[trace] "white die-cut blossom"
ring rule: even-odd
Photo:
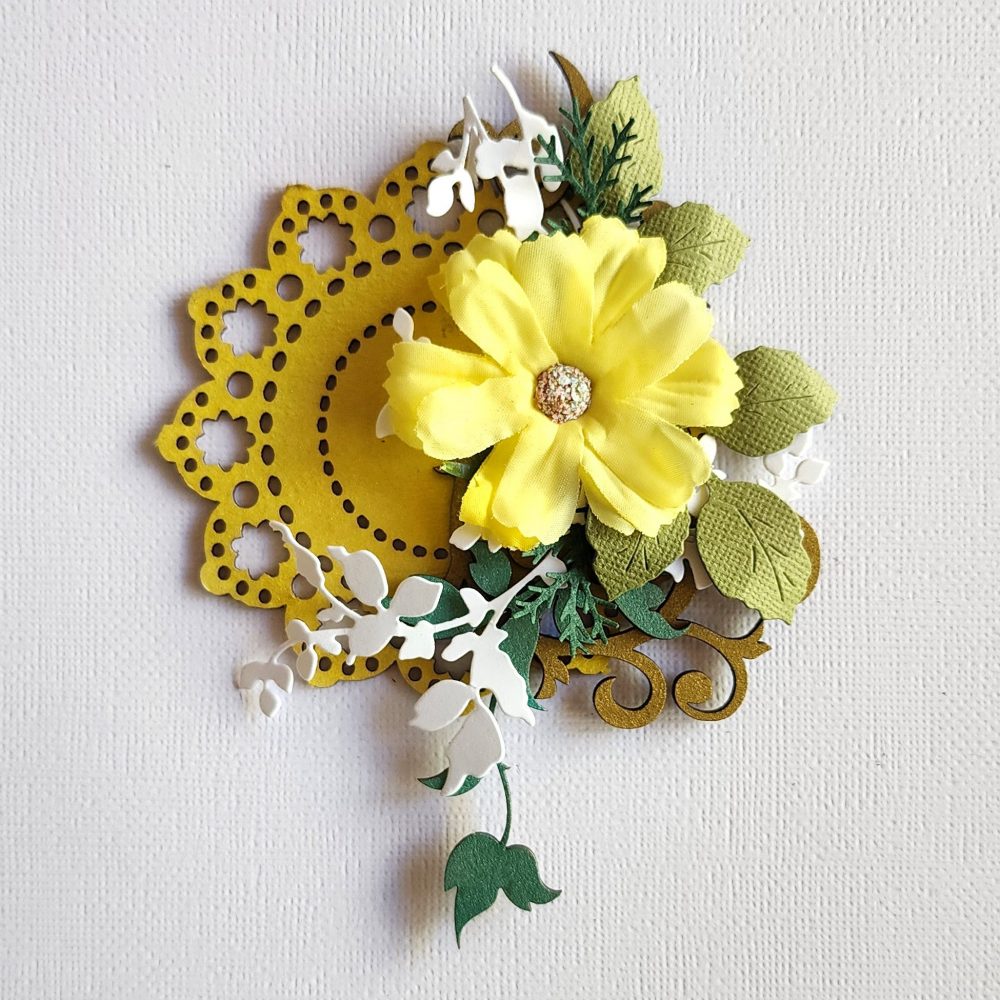
[[[524,106],[510,80],[495,64],[491,69],[506,91],[515,109],[521,137],[490,138],[469,94],[463,100],[464,119],[462,136],[439,154],[432,163],[432,170],[437,174],[428,185],[427,212],[433,217],[443,217],[453,208],[456,197],[466,211],[474,210],[476,190],[483,181],[495,180],[502,188],[506,223],[520,240],[543,231],[542,222],[545,208],[540,188],[555,192],[561,183],[551,171],[535,162],[538,138],[554,143],[558,158],[562,156],[561,140],[557,128],[545,118]]]

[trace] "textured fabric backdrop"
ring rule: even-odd
[[[0,441],[5,567],[1,578],[4,682],[0,707],[0,997],[6,998],[516,998],[699,997],[736,1000],[996,998],[999,851],[996,518],[990,502],[997,488],[998,14],[993,0],[834,3],[388,4],[319,1],[4,2],[0,22]],[[503,902],[469,927],[457,952],[440,880],[447,851],[463,833],[503,822],[497,790],[444,803],[414,781],[438,768],[440,746],[405,725],[414,696],[390,677],[320,692],[299,688],[276,725],[247,717],[231,680],[235,665],[266,650],[280,632],[279,617],[204,594],[196,581],[206,507],[152,451],[154,433],[198,375],[183,304],[191,289],[264,257],[263,237],[285,183],[370,187],[418,142],[455,122],[467,87],[489,117],[502,118],[505,104],[488,66],[499,58],[534,105],[550,111],[564,95],[548,47],[573,58],[598,89],[638,71],[661,119],[668,200],[704,200],[733,216],[755,241],[739,275],[711,294],[721,336],[734,351],[763,343],[799,350],[842,391],[842,404],[817,449],[834,467],[802,507],[824,541],[824,576],[793,629],[770,627],[774,652],[753,666],[746,707],[724,724],[698,724],[671,710],[637,733],[606,728],[589,707],[590,679],[576,679],[534,729],[511,727],[516,838],[533,845],[561,899],[528,915]]]

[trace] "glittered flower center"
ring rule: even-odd
[[[592,386],[590,378],[581,370],[573,366],[557,363],[539,374],[536,381],[535,394],[535,401],[539,410],[555,423],[560,424],[579,418],[588,408],[591,402]]]

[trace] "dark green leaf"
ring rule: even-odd
[[[445,782],[448,772],[447,768],[441,772],[433,776],[418,779],[422,784],[435,790],[441,790]],[[481,779],[477,777],[469,775],[453,796],[457,796],[465,793],[477,786]]]
[[[510,584],[512,573],[511,564],[503,548],[491,553],[488,545],[484,540],[480,540],[471,549],[474,561],[469,566],[470,574],[481,591],[490,597],[495,597],[504,592]]]
[[[539,878],[537,862],[532,852],[523,845],[506,846],[490,834],[482,832],[467,835],[453,850],[446,865],[444,880],[444,890],[456,889],[454,920],[456,939],[459,943],[463,928],[470,920],[489,909],[501,888],[513,904],[522,909],[530,910],[532,904],[541,905],[552,901],[560,895],[560,891],[548,888]]]
[[[444,890],[456,888],[454,918],[456,939],[459,944],[462,930],[469,921],[489,908],[495,901],[503,880],[502,866],[505,848],[496,838],[486,832],[478,832],[467,836],[454,847],[447,861],[444,877]]]
[[[467,615],[468,609],[457,588],[442,578],[427,576],[425,578],[442,584],[442,592],[437,604],[431,613],[422,617],[404,617],[400,620],[409,625],[413,625],[422,620],[426,620],[434,624],[438,624]],[[438,638],[445,639],[450,638],[462,631],[462,627],[439,633]],[[387,598],[381,603],[387,608],[391,599]]]
[[[663,639],[672,639],[683,635],[686,630],[673,628],[658,612],[665,599],[664,593],[657,584],[650,582],[641,587],[628,591],[617,598],[615,603],[624,616],[634,625],[650,636]]]
[[[509,617],[502,627],[508,636],[500,645],[500,649],[509,656],[514,667],[524,680],[528,694],[528,703],[531,708],[538,710],[544,710],[534,697],[530,685],[530,668],[539,637],[539,630],[537,622],[532,620],[530,616],[526,615],[519,618]]]
[[[512,845],[507,848],[504,863],[505,878],[502,887],[504,892],[513,904],[524,910],[530,910],[532,903],[539,905],[551,902],[561,894],[561,890],[551,890],[539,878],[537,861],[532,851],[524,845]]]

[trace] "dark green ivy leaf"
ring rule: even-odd
[[[404,617],[400,620],[409,625],[413,625],[423,620],[438,624],[467,615],[468,609],[457,588],[447,581],[438,577],[428,576],[424,578],[442,584],[442,592],[437,604],[432,612],[422,617]],[[452,637],[462,630],[461,627],[441,633],[438,638],[444,639]],[[390,599],[386,598],[383,602],[383,606],[388,607]]]
[[[453,849],[446,865],[444,880],[444,890],[456,889],[454,918],[456,939],[459,944],[462,930],[469,921],[491,907],[501,889],[516,906],[529,911],[532,903],[539,905],[550,902],[560,894],[560,890],[551,890],[539,879],[536,859],[531,851],[523,845],[507,846],[488,833],[478,832],[466,836]]]
[[[534,697],[530,685],[530,668],[539,637],[539,628],[537,622],[527,615],[519,618],[509,618],[502,627],[508,637],[501,642],[500,649],[509,656],[513,665],[525,683],[528,694],[528,706],[536,710],[544,710]]]
[[[449,770],[446,767],[443,771],[435,775],[417,779],[425,786],[435,790],[442,790]],[[475,776],[469,775],[457,791],[453,793],[453,797],[466,793],[478,785],[481,779]]]
[[[549,889],[541,880],[538,874],[537,860],[530,849],[522,845],[513,845],[507,848],[504,863],[506,878],[502,886],[504,892],[513,904],[526,911],[530,910],[532,903],[539,905],[551,902],[559,896],[562,891]]]
[[[664,593],[656,583],[650,582],[642,586],[626,592],[618,597],[615,602],[622,614],[635,626],[650,636],[663,639],[673,639],[683,635],[686,629],[679,630],[672,627],[658,612],[665,599]]]
[[[507,589],[511,581],[512,571],[509,559],[502,548],[492,553],[484,540],[480,540],[471,549],[474,561],[468,567],[474,581],[481,591],[490,597],[496,597]]]

